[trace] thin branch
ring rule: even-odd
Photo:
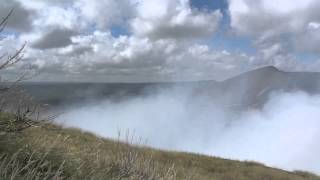
[[[5,28],[9,18],[13,13],[14,9],[13,7],[5,18],[3,18],[3,19],[0,23],[0,33],[3,32],[3,31]]]
[[[9,56],[7,60],[0,65],[0,69],[4,69],[9,67],[13,65],[22,60],[23,54],[23,50],[25,49],[26,45],[26,43],[25,43],[11,56]]]

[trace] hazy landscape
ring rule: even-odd
[[[192,152],[238,160],[247,160],[261,162],[268,165],[289,170],[304,170],[319,173],[320,169],[318,165],[319,159],[317,154],[320,147],[314,140],[320,136],[318,129],[319,123],[317,119],[320,117],[318,110],[320,99],[319,73],[289,73],[280,71],[273,67],[264,67],[256,70],[244,73],[230,79],[221,82],[207,81],[168,83],[51,83],[24,84],[23,88],[41,102],[50,104],[53,112],[61,115],[54,121],[66,127],[74,127],[83,129],[103,137],[117,139],[119,131],[124,132],[128,130],[136,136],[138,141],[141,137],[146,141],[148,146],[170,150]]]
[[[0,0],[0,180],[76,180],[80,179],[97,180],[280,180],[320,180],[320,61],[319,57],[320,37],[320,3],[316,0],[294,1],[286,0],[210,0],[71,0]]]

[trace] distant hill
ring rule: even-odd
[[[299,91],[303,91],[312,94],[316,93],[320,93],[320,73],[300,72],[283,72],[272,66],[265,67],[246,72],[234,77],[224,81],[214,84],[211,88],[213,91],[212,95],[214,96],[218,94],[225,100],[228,98],[229,104],[241,105],[246,106],[259,106],[265,103],[268,97],[271,92],[279,91],[288,92]]]
[[[42,102],[57,106],[68,103],[74,103],[86,101],[94,101],[108,98],[113,101],[120,101],[132,97],[150,95],[163,89],[180,88],[182,92],[189,88],[193,90],[192,98],[203,96],[209,96],[213,101],[218,102],[224,106],[231,107],[243,107],[254,106],[258,107],[262,105],[266,102],[267,98],[271,92],[280,91],[288,92],[297,91],[303,91],[311,94],[320,93],[320,73],[302,72],[283,72],[272,66],[268,66],[247,72],[241,74],[221,82],[211,80],[209,81],[165,83],[25,83],[22,86],[27,92]]]

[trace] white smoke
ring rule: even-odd
[[[78,127],[105,137],[117,138],[119,130],[123,131],[128,129],[134,132],[136,136],[147,139],[148,145],[159,148],[200,153],[227,158],[241,160],[251,160],[261,162],[268,165],[289,170],[305,170],[320,173],[320,141],[320,96],[307,94],[302,92],[288,93],[277,93],[272,95],[262,109],[253,109],[240,112],[227,110],[221,106],[211,98],[205,97],[190,97],[190,93],[183,93],[179,90],[167,90],[152,96],[139,97],[116,103],[111,102],[107,100],[70,108],[59,118],[67,127]]]

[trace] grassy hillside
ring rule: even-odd
[[[173,179],[220,180],[246,180],[250,179],[263,180],[287,180],[320,179],[320,178],[308,173],[302,172],[288,172],[281,170],[267,167],[258,163],[250,162],[241,162],[193,154],[163,151],[142,147],[135,147],[130,145],[131,137],[127,135],[128,143],[121,143],[117,141],[110,140],[97,137],[92,134],[83,132],[76,129],[64,129],[54,125],[49,125],[44,128],[31,128],[19,133],[15,132],[9,133],[2,130],[0,133],[0,176],[4,179],[22,179],[46,179],[140,179],[168,180]],[[0,119],[3,120],[9,117],[1,115]]]

